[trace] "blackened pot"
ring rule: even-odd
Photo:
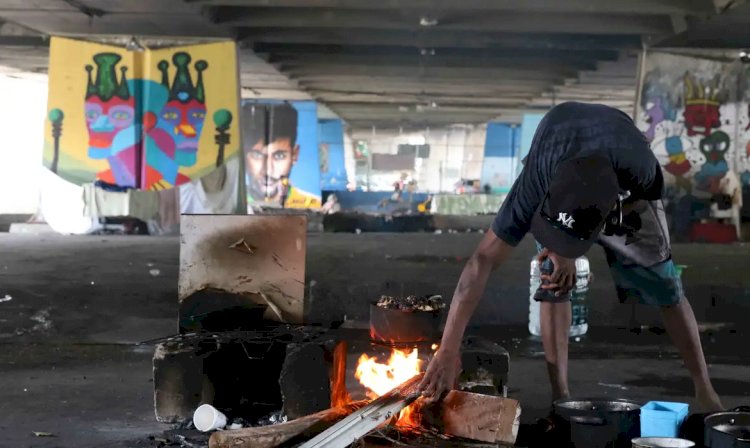
[[[409,311],[379,307],[375,304],[370,304],[370,336],[373,341],[390,344],[407,344],[434,341],[438,335],[440,320],[440,311]]]
[[[730,412],[723,412],[712,414],[706,417],[704,421],[704,443],[707,448],[750,448],[750,407],[746,406],[736,408]]]
[[[575,448],[630,448],[632,439],[640,436],[640,412],[641,404],[633,401],[622,399],[579,399],[572,398],[554,401],[554,413],[569,424],[569,434],[566,430],[564,434],[569,435],[569,439]]]

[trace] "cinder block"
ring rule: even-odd
[[[469,336],[463,341],[462,360],[462,373],[459,378],[459,388],[464,391],[492,395],[504,395],[504,389],[508,382],[509,366],[509,354],[503,347],[484,338],[473,336]]]

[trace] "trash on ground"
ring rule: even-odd
[[[54,437],[54,434],[49,432],[34,431],[33,434],[37,437]]]

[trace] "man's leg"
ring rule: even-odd
[[[693,380],[697,402],[703,412],[710,412],[723,410],[720,400],[711,383],[708,373],[695,316],[687,298],[683,298],[677,305],[661,306],[661,312],[664,325],[674,344],[677,348]]]
[[[556,303],[546,302],[540,302],[540,316],[541,334],[547,367],[552,390],[553,400],[569,397],[568,376],[568,349],[569,331],[572,319],[572,309],[570,301]]]

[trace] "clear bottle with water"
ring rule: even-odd
[[[590,270],[589,260],[584,256],[576,258],[576,285],[571,291],[572,320],[570,330],[570,337],[580,336],[586,333],[588,329],[588,309],[585,299],[589,288]],[[530,265],[529,327],[529,332],[535,336],[541,336],[540,313],[540,303],[534,300],[534,296],[541,284],[541,276],[540,265],[534,256]]]

